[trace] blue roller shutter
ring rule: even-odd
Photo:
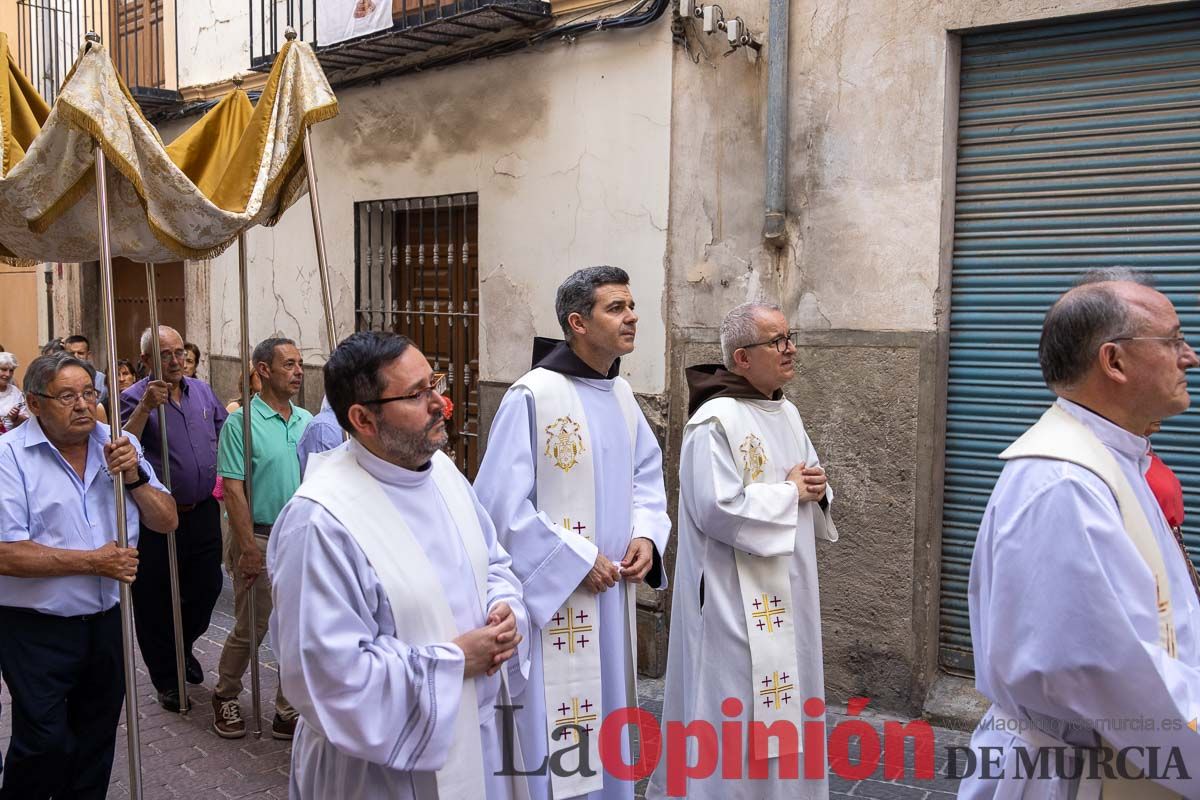
[[[970,672],[973,666],[967,607],[967,584],[971,555],[983,510],[1000,471],[997,454],[1035,420],[1053,398],[1042,383],[1036,355],[1040,323],[1051,302],[1087,267],[1126,265],[1151,272],[1176,306],[1193,345],[1200,343],[1200,71],[1200,7],[1109,17],[963,36],[952,287],[941,585],[940,661],[946,669]],[[1186,503],[1185,539],[1193,554],[1200,553],[1200,412],[1195,409],[1168,421],[1154,441],[1156,450],[1182,479]],[[1200,404],[1200,374],[1192,372],[1193,401]]]

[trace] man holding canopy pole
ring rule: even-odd
[[[124,694],[121,621],[117,606],[119,582],[132,583],[138,568],[136,545],[140,523],[161,534],[177,527],[176,507],[132,436],[112,440],[109,427],[94,419],[98,396],[91,364],[64,353],[36,358],[26,372],[24,387],[33,419],[0,439],[0,507],[0,648],[5,656],[4,679],[13,699],[13,727],[0,798],[28,800],[51,797],[104,798],[107,790]],[[124,477],[128,549],[114,543],[115,496],[112,488],[116,474]]]

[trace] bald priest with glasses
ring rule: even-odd
[[[30,800],[53,797],[104,799],[107,793],[118,723],[124,697],[118,582],[132,583],[137,573],[138,524],[161,534],[177,527],[176,505],[154,474],[134,436],[113,437],[108,426],[95,420],[98,398],[94,366],[65,352],[36,358],[27,368],[24,387],[32,420],[0,438],[0,586],[0,658],[13,705],[13,723],[0,798]],[[128,548],[116,546],[114,480],[118,474],[124,478]]]

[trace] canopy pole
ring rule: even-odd
[[[109,224],[107,204],[106,159],[101,145],[97,141],[94,146],[95,160],[95,171],[102,292],[102,303],[107,349],[108,374],[112,382],[109,393],[109,423],[115,439],[122,429],[120,413],[120,394],[118,390],[118,372],[114,307],[113,274],[109,235]],[[131,800],[141,800],[142,794],[140,740],[136,670],[134,652],[134,621],[130,585],[121,581],[119,585],[122,630],[129,782],[129,792]],[[126,520],[126,493],[122,475],[112,475],[115,501],[116,540],[119,547],[128,547]]]
[[[242,231],[237,237],[238,251],[241,337],[242,391],[243,475],[243,485],[252,529],[254,524],[252,498],[252,453],[250,363],[250,350],[248,320],[248,274],[245,235]],[[245,585],[249,620],[252,721],[252,729],[256,737],[261,738],[261,702],[259,664],[258,660],[257,615],[254,585],[250,583]],[[235,578],[245,582],[245,578],[235,574]],[[252,546],[257,545],[252,533]],[[238,572],[236,563],[233,571]]]
[[[176,673],[179,695],[179,715],[186,716],[188,712],[184,637],[181,608],[181,595],[176,530],[166,533],[170,590],[176,663]],[[146,263],[146,274],[154,371],[156,380],[165,380],[162,364],[157,301],[155,266],[151,263]],[[157,410],[161,448],[161,465],[160,478],[168,491],[172,490],[170,469],[167,420],[164,405]]]
[[[333,302],[318,194],[314,160],[311,143],[311,128],[306,125],[303,135],[303,151],[312,221],[314,229],[319,276],[321,285],[324,316],[328,346],[328,351],[331,355],[338,345],[333,313]],[[298,37],[296,30],[290,26],[285,29],[285,38],[290,42]]]

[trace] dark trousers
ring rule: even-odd
[[[179,514],[179,526],[175,535],[178,553],[182,623],[186,656],[190,655],[195,641],[208,629],[212,613],[222,589],[222,548],[219,504],[209,497],[193,509]],[[158,691],[178,688],[167,548],[167,536],[142,527],[139,536],[139,569],[132,590],[138,644],[152,683]]]
[[[124,696],[121,621],[118,606],[86,619],[60,617],[18,609],[0,608],[0,649],[4,654],[4,680],[12,697],[12,731],[0,793],[0,800],[103,800],[107,795],[116,737]]]

